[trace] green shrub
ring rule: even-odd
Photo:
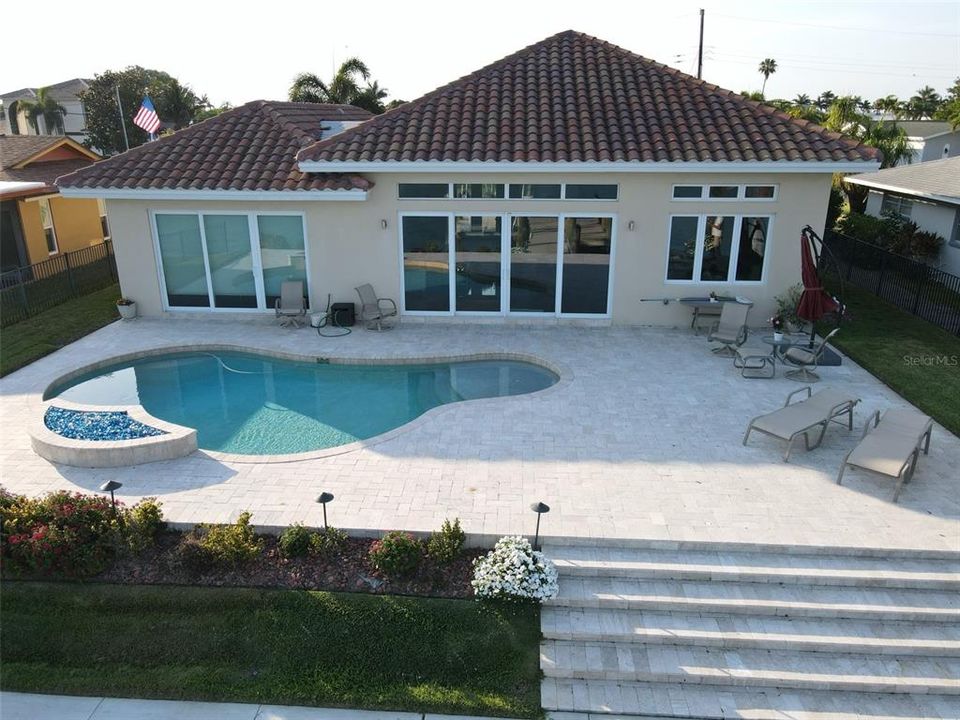
[[[280,535],[278,539],[278,545],[282,553],[288,557],[297,557],[305,555],[309,551],[311,540],[311,533],[303,525],[298,523],[286,528]]]
[[[175,560],[192,579],[212,570],[216,565],[212,555],[202,544],[202,536],[195,532],[183,535],[174,552]]]
[[[381,539],[372,543],[369,553],[371,564],[378,570],[390,577],[402,577],[413,573],[416,569],[422,556],[422,544],[411,535],[401,531],[390,531]]]
[[[427,554],[435,561],[442,564],[448,564],[454,561],[460,554],[465,541],[465,534],[462,529],[458,518],[451,524],[447,518],[438,532],[432,533],[427,543]]]
[[[38,499],[33,499],[4,492],[0,502],[3,509],[2,538],[2,554],[5,566],[14,571],[81,577],[94,575],[104,570],[115,553],[120,533],[120,523],[108,498],[60,491]]]
[[[127,546],[133,553],[137,554],[154,545],[156,540],[156,535],[166,526],[163,520],[162,505],[154,496],[143,499],[131,508],[123,513],[123,533]]]
[[[343,549],[347,545],[348,536],[345,531],[332,527],[327,527],[311,534],[309,540],[311,554],[322,556],[335,553]]]
[[[935,233],[920,230],[917,224],[898,215],[890,215],[880,218],[858,213],[849,213],[838,219],[837,228],[839,232],[850,237],[879,246],[893,253],[917,259],[936,258],[945,239]]]
[[[777,314],[786,322],[791,323],[795,326],[799,327],[803,325],[804,321],[798,317],[796,312],[802,292],[803,287],[800,283],[789,288],[782,294],[774,298],[777,305]]]
[[[263,541],[257,538],[250,523],[251,513],[243,512],[235,523],[230,525],[201,525],[201,535],[200,544],[210,555],[212,560],[216,565],[225,566],[238,566],[254,560],[261,552],[263,545]]]

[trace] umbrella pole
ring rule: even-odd
[[[802,231],[810,244],[816,263],[818,273],[822,281],[821,266],[822,253],[818,252],[815,240],[819,242],[821,250],[827,254],[832,262],[837,271],[837,278],[839,285],[839,290],[837,318],[836,327],[840,327],[845,309],[845,297],[843,277],[840,271],[840,267],[833,252],[827,247],[824,241],[813,229],[810,225],[806,225]],[[815,337],[815,323],[812,322],[809,343],[809,348],[813,348]]]

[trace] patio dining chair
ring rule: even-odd
[[[398,309],[395,301],[388,298],[379,298],[371,284],[365,284],[355,288],[360,298],[360,321],[366,329],[375,329],[380,332],[385,328],[390,329],[391,325],[387,325],[384,321],[398,316]]]
[[[716,342],[722,344],[712,350],[715,354],[731,357],[735,355],[734,346],[741,346],[746,340],[749,332],[746,322],[751,305],[737,302],[724,302],[722,307],[719,321],[712,327],[707,337],[708,342]]]
[[[840,328],[835,328],[813,349],[801,347],[791,347],[784,352],[782,358],[786,363],[795,367],[796,369],[785,372],[783,376],[802,382],[818,382],[820,378],[814,371],[818,366],[829,340],[838,332]]]
[[[280,296],[275,303],[275,312],[281,326],[299,328],[306,315],[306,302],[304,296],[304,286],[302,281],[284,281],[281,285]]]

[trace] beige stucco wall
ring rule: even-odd
[[[103,242],[98,205],[96,200],[48,196],[59,252],[63,253],[77,250]],[[40,217],[39,203],[36,199],[18,201],[25,242],[30,263],[38,263],[50,258]]]
[[[289,211],[306,213],[312,307],[323,308],[329,292],[335,301],[355,300],[354,286],[370,281],[381,295],[399,299],[401,274],[398,229],[398,213],[428,210],[476,214],[506,212],[557,214],[562,212],[615,214],[612,322],[616,324],[680,325],[689,322],[689,310],[675,304],[640,303],[641,298],[707,295],[710,291],[750,297],[756,304],[750,323],[763,324],[773,309],[774,297],[799,280],[799,234],[806,223],[822,233],[830,184],[830,174],[649,174],[479,175],[372,174],[375,185],[364,202],[188,202],[108,200],[108,209],[123,293],[137,300],[141,314],[152,315],[164,312],[148,211]],[[764,215],[774,216],[767,249],[770,255],[763,284],[692,283],[675,284],[664,281],[670,214]],[[617,183],[621,188],[618,201],[504,200],[398,200],[398,182],[531,182]],[[777,201],[672,202],[672,184],[688,184],[778,184]]]

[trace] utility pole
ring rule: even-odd
[[[120,96],[119,85],[115,86],[116,92],[116,97],[120,119],[126,150],[129,151],[129,144],[125,122],[123,109]]]
[[[705,12],[703,8],[699,9],[700,19],[699,45],[698,54],[697,78],[702,80],[703,50],[704,26],[704,16]]]

